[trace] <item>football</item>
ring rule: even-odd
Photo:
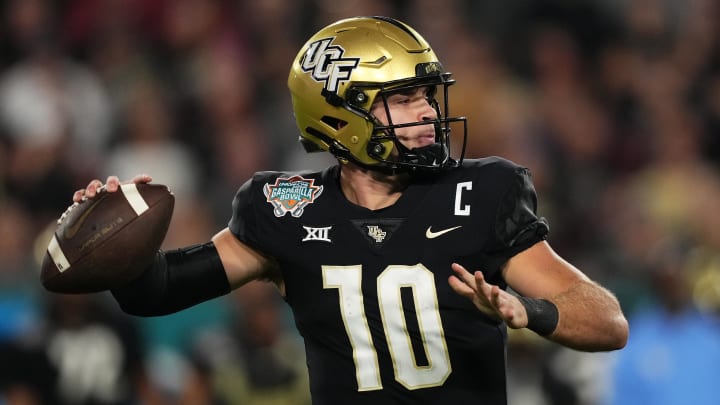
[[[48,246],[41,268],[41,284],[49,291],[68,294],[97,292],[119,287],[136,277],[149,266],[166,235],[174,207],[174,196],[167,186],[159,184],[130,184],[121,184],[117,192],[100,191],[96,196],[70,206],[60,218]]]

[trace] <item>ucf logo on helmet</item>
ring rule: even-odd
[[[341,81],[348,80],[352,71],[359,64],[359,58],[343,58],[344,50],[340,45],[331,45],[334,38],[329,38],[321,39],[310,44],[301,61],[301,68],[305,73],[310,72],[313,79],[318,82],[324,82],[325,89],[332,92],[336,92]]]

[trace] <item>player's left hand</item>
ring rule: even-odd
[[[490,284],[486,282],[481,271],[476,271],[473,275],[459,264],[453,263],[451,266],[456,275],[451,275],[448,280],[451,287],[455,292],[471,300],[480,311],[494,318],[504,321],[509,328],[516,329],[522,328],[527,326],[527,313],[525,308],[517,297],[501,289],[496,285]]]
[[[80,203],[86,199],[95,197],[98,193],[106,191],[109,192],[116,192],[122,184],[117,176],[112,175],[107,178],[105,185],[98,179],[92,179],[86,188],[75,191],[73,198],[74,203]],[[146,174],[139,174],[134,177],[130,182],[137,184],[148,183],[152,182],[152,177]]]

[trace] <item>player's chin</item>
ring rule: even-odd
[[[432,136],[419,136],[411,138],[406,138],[404,140],[401,136],[400,140],[403,145],[410,150],[425,147],[431,145],[435,143],[435,139],[434,135]]]

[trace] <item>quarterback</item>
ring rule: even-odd
[[[227,293],[249,281],[260,279],[275,283],[292,310],[296,326],[304,339],[314,404],[506,404],[506,328],[528,328],[558,344],[586,352],[622,349],[628,338],[628,324],[614,295],[555,253],[547,241],[548,223],[537,215],[536,194],[529,169],[499,157],[463,158],[467,132],[465,118],[449,116],[449,87],[455,83],[424,38],[410,26],[387,17],[359,17],[338,21],[320,30],[301,48],[290,69],[288,83],[301,141],[308,152],[330,152],[339,163],[319,172],[258,172],[235,194],[228,225],[205,244],[157,252],[154,264],[128,284],[111,290],[124,311],[143,317],[168,314]],[[95,179],[72,197],[77,201],[95,196],[101,186],[109,192],[117,191],[120,181],[112,175],[104,183]],[[137,183],[152,181],[147,174],[131,179]]]

